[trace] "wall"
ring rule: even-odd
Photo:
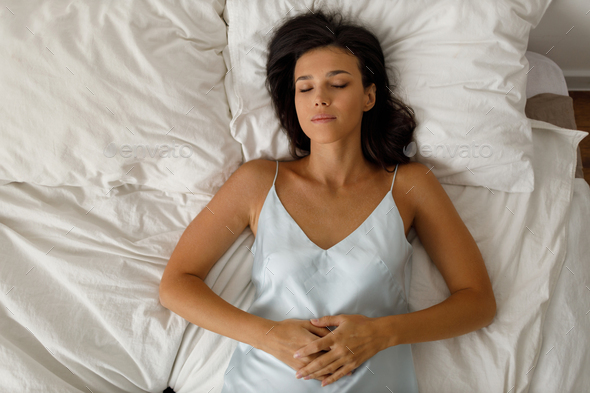
[[[569,90],[590,90],[590,0],[553,0],[537,27],[531,30],[529,41],[528,50],[547,56],[560,66],[563,71]]]

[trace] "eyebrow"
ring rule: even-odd
[[[350,73],[344,70],[334,70],[326,73],[326,77],[330,77],[341,73],[345,73],[351,75]],[[306,80],[313,79],[313,76],[309,75],[304,75],[306,76],[301,76],[295,80],[295,83],[300,80]]]

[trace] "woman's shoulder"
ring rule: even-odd
[[[434,174],[432,169],[434,168],[418,162],[410,162],[405,164],[399,165],[395,181],[396,187],[399,197],[407,200],[415,208],[423,200],[426,195],[439,195],[441,191],[445,192],[441,184],[438,179]]]
[[[432,172],[427,166],[421,163],[417,162],[410,162],[406,163],[400,163],[398,166],[395,182],[398,183],[398,178],[400,182],[404,182],[407,180],[415,179],[422,174],[426,174]],[[392,177],[395,171],[396,165],[392,165],[386,168],[391,173]]]
[[[275,174],[277,165],[275,160],[259,159],[255,159],[244,163],[239,169],[244,172],[248,173],[248,177],[252,180],[252,186],[259,187],[263,186],[265,184],[268,177]]]
[[[434,174],[432,170],[434,166],[430,167],[420,162],[410,162],[403,164],[399,164],[398,171],[395,182],[398,183],[398,178],[400,183],[404,184],[409,189],[410,187],[419,185],[429,189],[433,187],[440,186],[438,179]],[[395,171],[395,165],[391,167]]]

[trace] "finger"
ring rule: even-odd
[[[330,352],[328,351],[323,350],[318,352],[317,352],[313,354],[306,356],[305,359],[309,359],[308,363],[320,356],[324,354]],[[299,358],[297,359],[301,359],[303,358]]]
[[[308,323],[308,326],[307,324],[306,329],[312,333],[321,337],[323,337],[328,334],[330,333],[330,330],[329,329],[325,327],[320,327],[312,325],[314,324]]]
[[[340,315],[336,315],[338,316],[325,316],[318,319],[311,319],[310,321],[313,325],[318,326],[324,327],[329,326],[339,326],[342,321],[342,316]]]
[[[342,377],[342,376],[351,375],[351,373],[354,368],[350,363],[346,365],[345,365],[338,370],[330,376],[322,381],[321,386],[323,387],[328,385],[336,381]]]
[[[327,374],[325,375],[324,375],[320,377],[316,377],[315,379],[321,381],[322,381],[327,378],[331,375],[333,374]],[[349,373],[344,376],[351,376],[352,374],[352,372],[349,372]]]
[[[329,351],[321,351],[302,358],[297,358],[300,362],[297,367],[292,368],[296,371],[304,367],[310,363],[318,357]]]
[[[315,379],[320,381],[320,382],[322,381],[331,375],[331,374],[329,375],[325,375],[318,377],[315,378]]]
[[[339,369],[343,366],[347,364],[347,359],[343,358],[337,358],[330,363],[325,362],[327,363],[323,368],[319,368],[316,372],[310,372],[305,378],[310,379],[319,376],[327,374],[333,374]],[[306,369],[309,365],[305,367]]]
[[[296,374],[296,378],[300,378],[309,379],[326,374],[333,372],[331,371],[326,371],[325,367],[338,360],[342,359],[332,351],[331,351],[317,358],[302,368],[298,370]],[[335,370],[342,364],[340,364],[333,370]],[[325,370],[322,372],[317,372],[320,370]]]
[[[328,335],[327,336],[317,339],[309,343],[296,351],[293,356],[295,358],[302,358],[309,355],[325,350],[329,350],[331,345],[333,344],[333,338]]]

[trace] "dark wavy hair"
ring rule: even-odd
[[[380,164],[387,172],[387,167],[400,163],[405,164],[411,160],[403,152],[403,148],[411,142],[416,124],[413,110],[396,97],[390,88],[383,52],[379,42],[375,35],[365,28],[343,17],[339,11],[327,11],[317,10],[315,13],[311,11],[289,18],[278,28],[268,43],[268,58],[266,66],[266,86],[271,96],[273,107],[289,139],[291,155],[296,159],[306,157],[298,155],[296,149],[310,153],[310,140],[301,128],[296,111],[294,73],[296,62],[305,53],[315,48],[334,47],[349,51],[356,56],[364,89],[374,83],[376,87],[376,101],[374,106],[363,114],[361,125],[361,140],[363,156],[369,161]]]

